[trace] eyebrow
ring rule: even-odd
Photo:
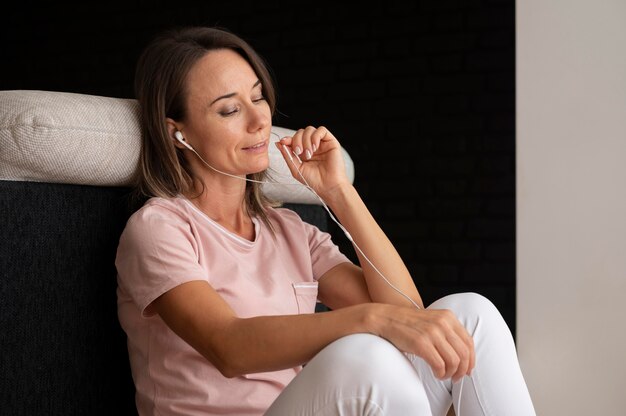
[[[209,105],[209,107],[211,106],[218,101],[222,99],[225,99],[230,98],[237,95],[238,94],[234,92],[232,93],[226,94],[219,97],[212,101]],[[253,89],[259,85],[260,83],[261,85],[261,81],[259,78],[254,84],[251,89]]]

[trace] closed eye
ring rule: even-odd
[[[222,111],[219,112],[220,115],[224,117],[230,116],[236,114],[238,111],[239,113],[239,108],[232,108],[234,109],[229,109]]]

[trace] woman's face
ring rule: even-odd
[[[269,105],[264,97],[261,83],[251,66],[237,53],[229,49],[211,50],[193,66],[187,77],[187,116],[183,124],[182,133],[188,143],[212,166],[222,171],[237,175],[242,175],[264,171],[269,165],[268,149],[271,126],[271,113]],[[191,153],[187,152],[187,158],[198,158]],[[201,169],[216,173],[202,164]]]

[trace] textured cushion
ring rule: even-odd
[[[17,90],[13,91],[0,91],[0,179],[9,180],[108,186],[127,186],[137,166],[140,146],[140,132],[137,100],[48,91]],[[320,204],[318,200],[303,186],[264,185],[266,194],[272,198],[283,202]],[[276,181],[296,184],[276,146],[270,146],[270,168]],[[352,182],[354,178],[354,165],[344,148],[344,158],[348,175]],[[293,134],[293,130],[273,126],[273,130],[280,137]]]
[[[138,106],[134,100],[45,91],[1,91],[0,96],[0,179],[77,184],[115,186],[128,184],[137,164],[140,144],[140,130],[138,122]]]

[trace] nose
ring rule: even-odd
[[[265,101],[262,103],[250,106],[248,127],[249,126],[249,131],[254,132],[266,128],[270,122],[271,116],[269,107]]]

